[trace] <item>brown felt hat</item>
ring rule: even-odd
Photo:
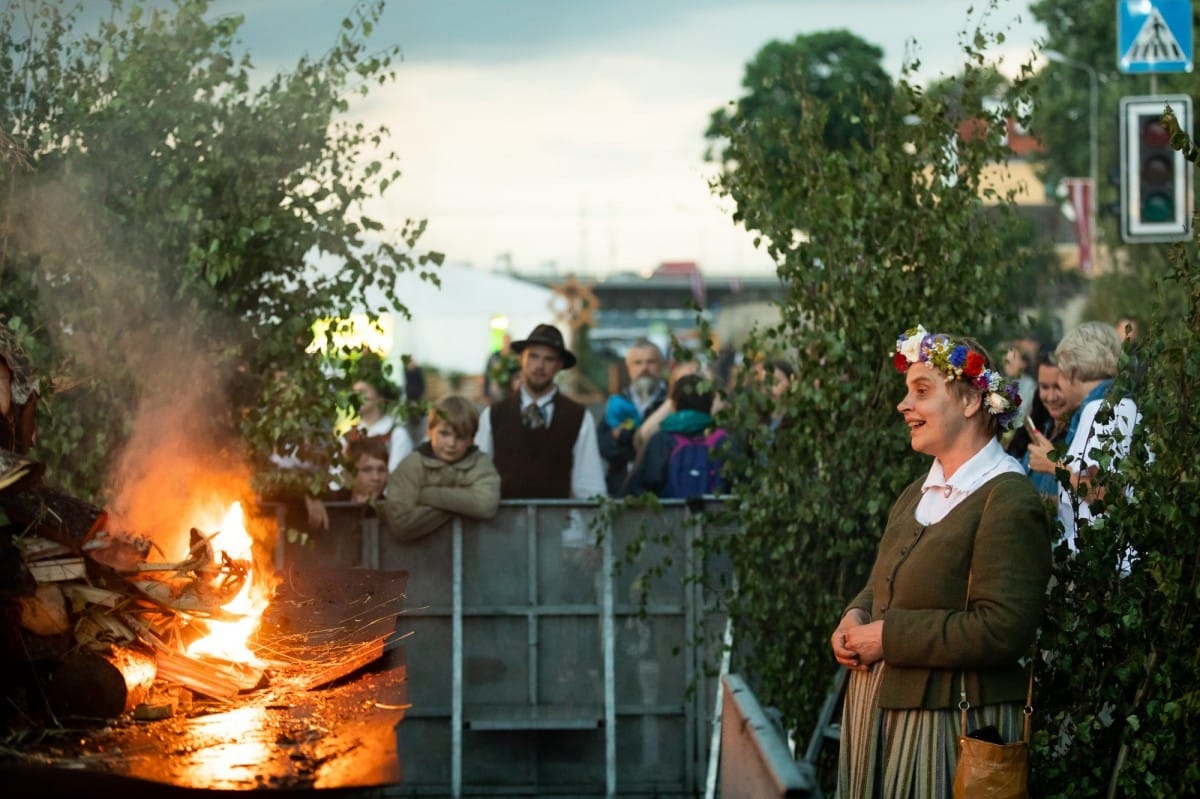
[[[519,354],[527,347],[531,345],[541,345],[549,347],[558,351],[563,361],[563,369],[573,368],[577,361],[575,355],[565,348],[562,334],[555,326],[546,324],[538,324],[526,339],[511,342],[510,349],[514,352]]]

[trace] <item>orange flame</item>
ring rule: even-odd
[[[209,631],[207,635],[193,642],[187,649],[188,655],[208,655],[234,662],[258,664],[259,660],[248,647],[247,642],[257,631],[270,599],[270,584],[259,576],[261,570],[254,568],[253,541],[246,528],[244,513],[240,502],[233,502],[217,524],[199,528],[203,530],[214,529],[219,531],[210,543],[218,558],[222,552],[231,560],[249,564],[250,573],[238,594],[221,608],[225,611],[241,617],[233,621],[209,620],[205,622]]]

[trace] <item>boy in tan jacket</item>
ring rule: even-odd
[[[473,444],[478,427],[479,414],[474,405],[461,395],[448,395],[437,402],[430,411],[427,424],[428,439],[402,460],[389,477],[385,498],[376,503],[375,507],[387,530],[400,541],[413,541],[439,529],[457,515],[489,520],[497,512],[500,495],[500,477],[490,458]]]

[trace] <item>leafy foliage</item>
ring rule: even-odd
[[[1200,319],[1200,261],[1194,244],[1171,247],[1172,268],[1159,289],[1165,303],[1184,296],[1187,314],[1164,313],[1161,304],[1143,325],[1143,343],[1125,367],[1144,365],[1144,375],[1135,381],[1138,368],[1124,368],[1115,390],[1132,394],[1142,413],[1128,458],[1104,462],[1098,481],[1103,490],[1105,516],[1080,529],[1078,555],[1056,552],[1056,575],[1041,643],[1047,662],[1039,675],[1034,767],[1041,795],[1049,797],[1171,797],[1196,795],[1200,785],[1200,767],[1195,756],[1200,738],[1195,722],[1200,706],[1194,682],[1200,643],[1200,554],[1195,533],[1200,522],[1200,409],[1194,395],[1200,382],[1200,355],[1193,344]],[[1128,550],[1137,553],[1126,575],[1118,566]],[[1177,149],[1189,148],[1188,138],[1174,125]]]
[[[315,319],[386,310],[368,303],[369,291],[391,297],[398,275],[412,269],[430,275],[442,256],[415,250],[424,223],[410,221],[390,232],[364,209],[399,177],[395,154],[386,151],[387,131],[355,120],[352,100],[393,79],[394,48],[371,53],[366,45],[383,3],[355,5],[325,54],[263,79],[238,44],[239,15],[208,19],[208,0],[176,0],[165,10],[115,3],[93,31],[80,30],[79,16],[53,3],[12,3],[0,16],[0,116],[7,126],[0,162],[0,315],[27,337],[34,365],[55,389],[42,417],[39,454],[54,481],[73,493],[103,502],[136,446],[173,448],[197,461],[251,461],[261,469],[273,453],[292,456],[315,467],[305,489],[319,486],[337,452],[329,421],[351,402],[348,384],[332,368],[357,354],[332,350],[324,360],[305,353]]]
[[[1002,139],[1007,115],[1017,114],[1016,95],[997,98],[983,51],[988,40],[980,33],[965,46],[967,57],[954,97],[927,94],[904,78],[889,92],[858,92],[854,74],[845,75],[840,93],[817,97],[801,69],[782,70],[767,87],[752,86],[752,94],[770,92],[771,103],[747,100],[737,106],[758,111],[730,115],[715,132],[726,136],[716,190],[735,201],[740,217],[772,255],[785,290],[778,324],[760,328],[743,350],[745,363],[784,352],[799,366],[782,425],[772,436],[762,423],[765,399],[750,370],[743,370],[726,398],[725,425],[743,435],[745,458],[736,470],[737,518],[746,532],[729,543],[739,587],[731,599],[739,645],[753,653],[745,662],[763,699],[783,712],[785,724],[806,736],[835,669],[827,640],[846,602],[864,583],[889,506],[903,486],[927,469],[928,461],[912,453],[894,407],[902,388],[889,357],[897,335],[918,322],[933,330],[962,331],[987,340],[993,321],[1014,315],[1005,297],[1025,251],[1011,211],[1012,198],[980,185],[982,167],[1005,157]],[[840,149],[828,146],[828,122],[844,108],[853,108],[856,134]],[[780,44],[763,49],[782,64],[802,64],[802,57],[780,58]]]

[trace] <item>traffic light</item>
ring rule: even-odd
[[[1190,132],[1192,115],[1191,98],[1184,95],[1126,98],[1121,99],[1121,132],[1122,175],[1121,179],[1122,237],[1125,242],[1158,242],[1188,240],[1192,235],[1193,181],[1192,165],[1170,143],[1170,133],[1162,121],[1164,109],[1169,104],[1184,132]]]

